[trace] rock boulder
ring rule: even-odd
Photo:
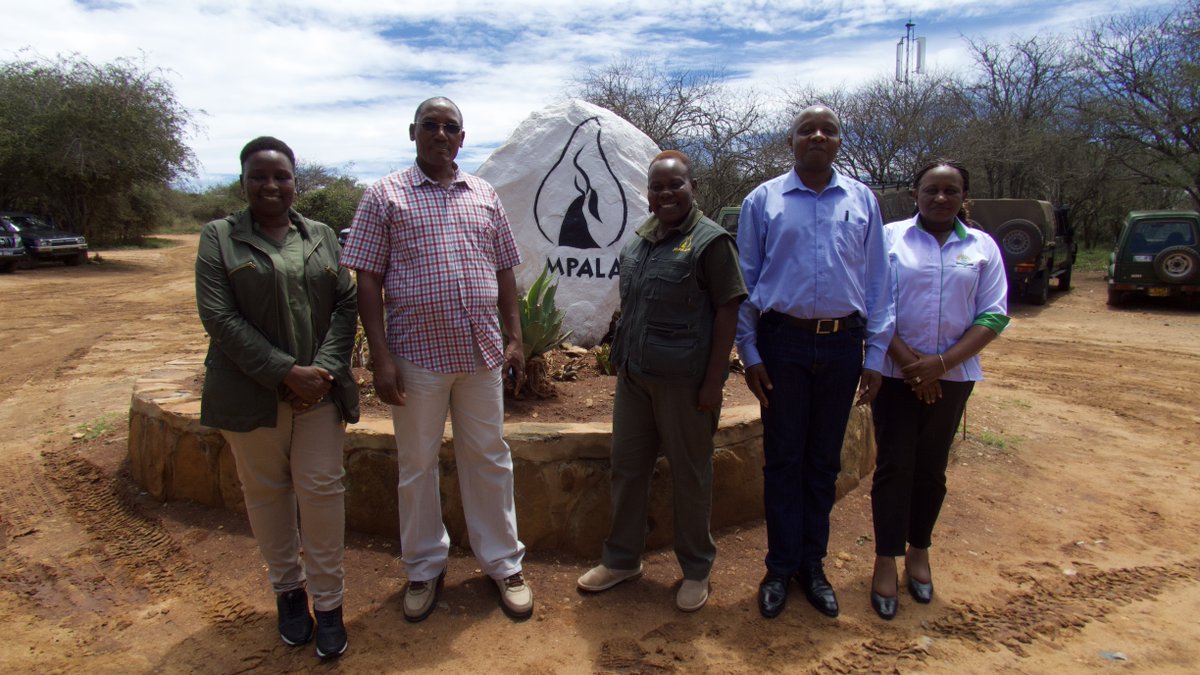
[[[612,314],[618,308],[618,260],[621,247],[648,214],[645,191],[647,166],[660,149],[643,132],[608,110],[576,99],[548,107],[529,116],[475,173],[495,187],[506,210],[525,263],[516,270],[518,286],[523,293],[547,264],[558,279],[556,305],[565,312],[564,329],[573,331],[571,341],[586,347],[598,343],[607,331]]]

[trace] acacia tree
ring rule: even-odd
[[[147,69],[126,59],[99,66],[77,55],[54,59],[28,58],[0,64],[0,166],[0,207],[39,211],[97,241],[137,238],[155,227],[164,211],[163,196],[170,182],[192,171],[195,159],[183,140],[193,126],[190,113],[177,102],[172,88],[159,69]]]
[[[1081,108],[1097,123],[1101,136],[1110,144],[1115,160],[1148,184],[1186,193],[1195,208],[1200,208],[1200,59],[1200,4],[1184,2],[1161,18],[1144,12],[1115,16],[1098,22],[1077,41],[1083,58],[1082,67],[1087,94]]]

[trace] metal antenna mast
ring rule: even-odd
[[[906,32],[904,37],[899,40],[896,46],[896,81],[909,84],[911,74],[923,74],[925,70],[925,57],[926,41],[924,37],[916,37],[915,32],[915,25],[910,18],[905,24]],[[915,59],[913,52],[915,46]]]

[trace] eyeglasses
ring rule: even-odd
[[[440,130],[444,130],[447,135],[456,135],[462,131],[462,126],[456,123],[440,123],[430,120],[424,120],[420,122],[421,128],[427,132],[435,134]]]

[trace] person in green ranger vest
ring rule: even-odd
[[[717,551],[708,527],[711,507],[713,436],[716,431],[739,305],[748,293],[741,275],[734,238],[693,205],[695,184],[687,155],[670,149],[657,155],[648,168],[649,217],[621,251],[619,279],[621,310],[609,358],[617,373],[611,454],[612,484],[612,528],[604,545],[601,563],[578,578],[579,589],[595,593],[641,576],[651,478],[657,455],[661,451],[670,462],[673,491],[674,548],[684,576],[675,601],[682,612],[702,609],[709,596],[709,574]]]

